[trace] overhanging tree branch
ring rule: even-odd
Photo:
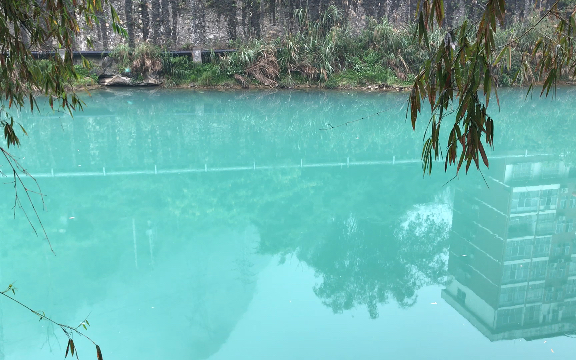
[[[536,61],[540,79],[544,79],[541,95],[548,95],[551,88],[556,86],[558,80],[564,73],[565,66],[571,71],[572,76],[576,76],[576,66],[573,56],[572,38],[576,30],[576,23],[573,11],[568,18],[563,17],[558,9],[559,0],[555,1],[553,5],[539,17],[538,21],[518,36],[501,46],[496,46],[495,36],[498,26],[503,27],[505,22],[506,0],[487,0],[479,22],[470,26],[467,21],[447,32],[445,37],[438,44],[421,71],[415,79],[408,101],[409,105],[407,113],[414,128],[422,109],[422,100],[430,103],[431,115],[428,127],[432,127],[430,134],[426,139],[426,130],[422,155],[423,172],[431,173],[433,161],[438,159],[442,154],[439,150],[440,129],[447,110],[457,101],[455,120],[449,135],[444,158],[446,171],[449,165],[456,165],[456,176],[463,166],[468,171],[472,163],[480,170],[480,158],[487,168],[489,164],[484,144],[493,147],[494,119],[486,112],[493,93],[499,107],[499,100],[495,75],[496,67],[507,49],[509,53],[509,68],[511,60],[512,46],[536,28],[545,19],[553,15],[559,20],[554,30],[557,38],[540,37],[532,52],[532,61]],[[429,42],[428,33],[442,26],[444,18],[443,0],[419,0],[417,15],[417,32],[419,41]],[[480,90],[484,95],[481,101]],[[529,68],[528,60],[524,66]],[[520,69],[514,79],[519,75]]]
[[[77,334],[85,338],[94,344],[96,348],[98,360],[102,360],[102,354],[99,346],[88,336],[79,330],[80,326],[86,330],[88,325],[90,325],[86,317],[77,327],[72,327],[68,325],[57,322],[46,316],[44,312],[36,311],[8,294],[10,292],[15,293],[15,287],[11,283],[4,291],[0,292],[1,295],[7,298],[31,312],[42,320],[46,320],[59,327],[68,338],[68,343],[65,356],[67,357],[68,352],[70,351],[72,356],[76,353],[76,357],[78,358],[77,352],[72,335]]]
[[[36,228],[32,222],[20,200],[18,190],[18,184],[22,187],[29,203],[33,210],[35,217],[39,224],[44,236],[48,243],[53,254],[56,255],[53,249],[47,233],[36,208],[30,194],[31,192],[39,195],[41,200],[43,209],[45,210],[44,196],[36,179],[15,159],[13,155],[8,152],[2,147],[0,147],[0,151],[11,168],[13,178],[15,203],[13,209],[15,217],[16,213],[16,209],[19,208],[24,214],[35,234],[38,235]],[[20,173],[31,179],[39,191],[30,190],[23,181],[21,177]]]

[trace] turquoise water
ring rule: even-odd
[[[422,177],[420,158],[425,117],[414,133],[405,118],[407,94],[388,93],[298,92],[99,91],[86,98],[86,110],[71,117],[44,109],[41,114],[18,115],[29,135],[13,153],[37,180],[45,196],[45,211],[38,196],[32,195],[55,255],[42,235],[37,237],[20,209],[13,218],[14,188],[9,182],[0,188],[2,237],[0,244],[0,282],[5,285],[14,282],[18,300],[60,322],[75,326],[88,316],[91,327],[85,333],[100,345],[106,359],[401,359],[573,358],[576,342],[569,335],[576,330],[576,250],[574,244],[572,192],[576,190],[571,164],[574,152],[575,90],[560,88],[557,99],[526,99],[523,90],[501,91],[501,111],[493,110],[497,125],[490,170],[473,171],[449,182],[455,171],[437,164],[431,176]],[[61,330],[5,298],[0,300],[0,359],[62,359],[66,342]],[[76,336],[81,358],[92,358],[94,345]],[[19,191],[28,215],[32,211]],[[363,118],[342,127],[321,130]]]

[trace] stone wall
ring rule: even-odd
[[[109,50],[121,42],[128,42],[133,45],[143,42],[147,42],[173,49],[189,49],[193,47],[212,48],[230,47],[230,41],[245,41],[256,38],[271,39],[281,36],[296,29],[294,14],[297,9],[306,9],[312,19],[316,19],[324,13],[330,5],[335,5],[341,12],[344,19],[348,21],[354,31],[359,31],[365,27],[369,18],[385,19],[400,27],[415,16],[417,0],[111,0],[128,31],[129,39],[124,39],[113,33],[111,27],[105,20],[110,18],[108,13],[100,14],[101,23],[83,34],[77,41],[77,50],[88,50],[85,37],[89,36],[93,39],[96,50]],[[445,0],[447,23],[456,23],[464,17],[473,17],[481,11],[481,1],[471,0]],[[534,0],[507,0],[511,19],[523,18],[532,8]],[[539,1],[539,6],[545,7],[550,0]]]

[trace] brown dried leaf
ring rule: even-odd
[[[478,147],[482,157],[482,159],[484,163],[487,168],[489,167],[489,163],[483,146],[481,141],[479,140],[478,144],[480,145]]]
[[[103,360],[102,353],[99,346],[97,344],[96,346],[97,356],[97,360]]]

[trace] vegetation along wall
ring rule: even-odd
[[[111,0],[128,32],[128,39],[123,39],[113,33],[110,24],[106,22],[107,14],[100,14],[101,22],[89,31],[85,31],[79,39],[77,46],[79,50],[88,50],[86,38],[91,37],[97,50],[111,49],[120,42],[127,42],[132,46],[139,43],[146,42],[172,49],[190,49],[194,47],[212,48],[229,47],[231,42],[258,39],[270,40],[296,30],[298,11],[306,11],[311,20],[317,19],[323,15],[332,4],[337,8],[341,17],[353,31],[361,31],[367,24],[370,18],[378,20],[386,19],[395,26],[401,27],[413,19],[418,0]],[[445,0],[448,23],[456,23],[465,18],[474,18],[475,13],[482,12],[481,0]],[[526,16],[534,8],[535,0],[508,0],[509,21],[516,21]],[[538,1],[538,7],[546,8],[552,0]]]

